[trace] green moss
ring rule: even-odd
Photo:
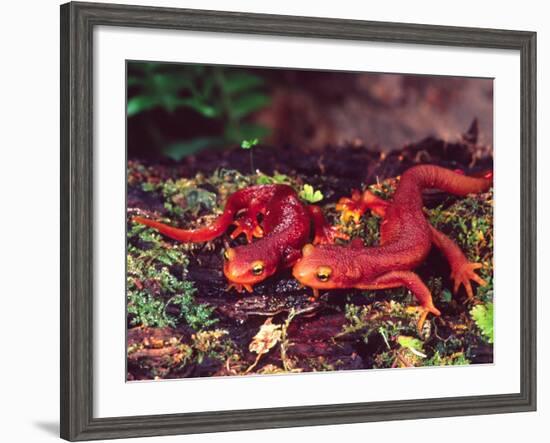
[[[212,211],[216,206],[216,194],[196,186],[196,181],[187,179],[183,179],[175,180],[169,179],[165,181],[156,183],[146,182],[141,183],[142,190],[149,192],[157,192],[161,194],[164,200],[164,207],[170,215],[180,217],[188,213],[195,218],[201,211]]]
[[[130,321],[132,325],[165,327],[173,324],[173,320],[166,315],[165,308],[165,304],[163,301],[152,296],[148,292],[129,289],[128,292],[128,299],[127,312],[131,319]]]
[[[218,321],[212,317],[213,309],[207,305],[196,303],[194,297],[196,290],[192,282],[186,280],[188,260],[186,253],[182,245],[172,245],[164,242],[159,234],[153,230],[141,225],[133,225],[128,232],[127,267],[127,308],[130,324],[136,326],[147,326],[158,327],[175,326],[183,321],[191,327],[196,330],[208,327]],[[168,306],[175,306],[179,308],[179,312],[176,316],[167,312]]]
[[[193,295],[196,291],[191,282],[184,282],[188,289],[170,299],[170,304],[177,305],[180,309],[179,319],[183,318],[187,324],[196,330],[203,329],[216,323],[218,319],[212,318],[213,308],[205,304],[196,304]]]
[[[145,335],[142,340],[129,346],[127,352],[128,357],[133,364],[148,372],[152,378],[161,378],[178,377],[182,372],[187,373],[194,370],[206,361],[207,371],[211,375],[235,375],[228,371],[238,372],[233,368],[239,368],[243,365],[241,353],[230,337],[227,330],[218,329],[198,331],[190,336],[183,337],[176,330],[166,329],[146,329],[142,331]]]
[[[398,183],[398,179],[391,178],[381,182],[368,186],[368,190],[369,190],[374,194],[379,197],[385,200],[389,200],[393,195]]]
[[[219,329],[208,331],[201,331],[191,337],[191,348],[193,349],[195,361],[200,364],[207,357],[215,359],[221,362],[227,359],[232,354],[235,352],[235,347],[233,342],[228,338],[228,331]]]
[[[428,217],[433,226],[440,230],[455,240],[471,261],[490,264],[493,248],[493,204],[493,193],[491,189],[487,194],[474,195],[455,201],[451,206],[443,204],[428,211]]]
[[[264,174],[259,170],[255,176],[256,178],[255,180],[256,184],[260,185],[275,184],[285,184],[292,185],[292,181],[290,177],[286,175],[275,172],[272,176]]]
[[[236,170],[220,168],[214,172],[211,176],[205,178],[201,176],[203,183],[207,183],[216,188],[218,192],[221,201],[224,202],[229,195],[254,183],[253,177],[249,175],[245,175]]]
[[[345,315],[347,322],[343,325],[342,332],[335,337],[340,338],[347,336],[359,336],[365,344],[375,337],[382,338],[387,349],[393,349],[397,347],[398,337],[415,334],[415,317],[413,313],[407,312],[406,305],[391,300],[388,302],[375,302],[367,305],[359,306],[352,304],[346,304],[345,309]]]
[[[425,366],[444,366],[455,365],[457,366],[470,364],[470,361],[466,357],[463,352],[457,352],[446,356],[442,356],[437,350],[431,358],[427,359],[424,363]]]

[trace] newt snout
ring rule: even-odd
[[[275,273],[278,267],[278,263],[275,255],[266,255],[263,250],[251,249],[247,247],[227,248],[224,253],[224,274],[229,282],[229,287],[233,287],[241,292],[243,288],[252,293],[252,287]]]
[[[297,261],[292,270],[293,276],[303,285],[313,288],[315,293],[321,289],[332,289],[344,287],[353,287],[359,280],[361,275],[360,270],[350,255],[344,256],[341,254],[342,246],[324,244],[324,245],[315,246],[308,244],[302,250],[302,258]]]

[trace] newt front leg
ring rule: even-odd
[[[395,288],[400,287],[406,287],[417,299],[420,305],[420,317],[417,323],[417,329],[420,334],[428,314],[431,313],[437,316],[441,315],[440,311],[434,306],[432,296],[429,288],[425,285],[417,274],[411,271],[391,271],[377,278],[370,284],[361,285],[359,289],[370,289],[374,290]]]
[[[351,220],[358,224],[361,216],[365,213],[367,209],[371,210],[375,214],[383,217],[389,204],[390,203],[378,197],[368,190],[362,193],[357,190],[353,190],[351,197],[342,197],[336,206],[337,211],[341,212],[341,220],[345,223]]]
[[[254,199],[250,202],[250,206],[244,210],[244,212],[232,223],[236,226],[230,236],[233,239],[237,238],[239,235],[244,234],[248,243],[252,242],[254,238],[263,238],[264,232],[258,221],[258,216],[261,214],[265,214],[265,205],[259,200]]]

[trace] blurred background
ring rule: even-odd
[[[128,157],[156,160],[167,159],[179,160],[205,150],[221,150],[241,146],[242,141],[258,139],[261,144],[308,150],[334,148],[353,145],[384,152],[401,149],[406,144],[430,137],[450,142],[458,140],[476,119],[477,143],[492,147],[493,95],[493,79],[395,74],[332,72],[281,69],[245,68],[205,65],[129,62],[127,68]]]

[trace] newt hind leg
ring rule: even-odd
[[[464,286],[468,300],[473,300],[474,296],[471,280],[482,286],[488,284],[474,271],[482,267],[482,263],[473,263],[469,261],[455,242],[444,234],[431,226],[430,227],[432,234],[433,243],[439,248],[446,258],[451,268],[451,278],[454,282],[453,291],[456,294],[461,286]]]
[[[411,271],[391,271],[376,278],[372,283],[360,288],[363,289],[385,289],[401,287],[405,287],[410,290],[417,299],[420,305],[420,316],[417,322],[417,329],[420,334],[427,317],[430,313],[437,316],[441,315],[440,311],[434,306],[432,296],[429,288],[425,285],[417,274]]]
[[[378,197],[371,192],[367,190],[362,193],[357,190],[353,190],[351,197],[342,197],[336,205],[336,210],[341,212],[341,218],[344,223],[352,220],[357,224],[360,218],[368,209],[377,215],[384,217],[386,212],[386,208],[390,203]]]

